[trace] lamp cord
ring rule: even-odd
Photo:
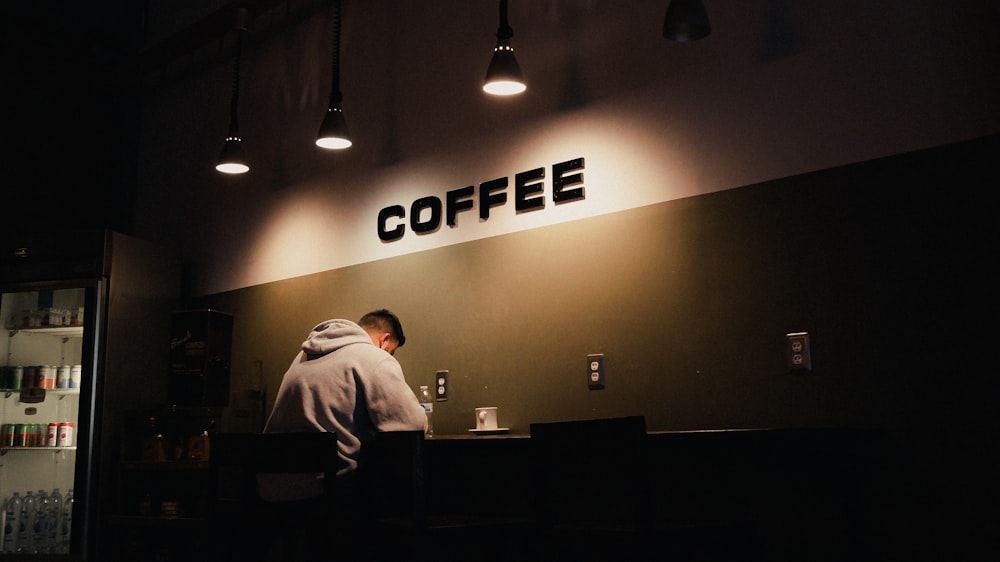
[[[242,22],[245,18],[245,12],[238,15],[237,34],[237,52],[233,66],[234,70],[233,75],[233,79],[231,103],[230,128],[229,129],[230,136],[238,136],[238,107],[239,91],[241,60],[244,34],[246,30],[245,26]]]
[[[506,40],[513,37],[513,31],[509,24],[508,17],[508,0],[500,0],[499,5],[499,16],[500,24],[497,33],[497,38],[500,40]]]
[[[335,0],[334,5],[332,43],[331,78],[332,82],[330,97],[330,103],[331,107],[342,102],[342,94],[339,87],[340,79],[340,70],[339,66],[340,52],[341,9],[341,0]]]

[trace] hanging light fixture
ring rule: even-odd
[[[706,9],[700,0],[671,0],[664,21],[662,34],[666,38],[680,42],[687,42],[704,38],[710,34],[711,28]]]
[[[483,90],[491,94],[504,96],[518,94],[526,90],[526,86],[523,80],[520,68],[514,56],[510,41],[513,36],[513,32],[508,22],[507,12],[508,0],[500,0],[499,7],[499,27],[496,35],[497,43],[484,81]]]
[[[247,12],[246,8],[238,8],[236,17],[237,43],[237,52],[234,63],[234,75],[231,102],[229,131],[215,169],[222,173],[233,174],[242,174],[250,170],[244,155],[238,128],[238,106],[241,54],[242,54],[243,37],[246,30],[246,24]]]
[[[327,113],[321,125],[315,142],[317,146],[327,149],[345,149],[353,145],[341,107],[342,95],[339,85],[340,72],[339,67],[341,4],[341,0],[335,0],[334,5],[331,74],[332,84]]]

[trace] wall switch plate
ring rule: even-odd
[[[449,394],[448,376],[449,372],[448,370],[440,370],[436,372],[435,393],[436,401],[444,401],[448,400]]]
[[[809,332],[797,332],[786,334],[787,342],[787,359],[789,372],[797,373],[803,373],[812,372],[811,353],[809,337]]]
[[[588,389],[603,389],[605,386],[605,377],[604,358],[603,354],[587,354]]]

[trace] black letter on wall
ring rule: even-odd
[[[536,169],[515,174],[515,208],[517,212],[533,210],[543,208],[545,204],[544,196],[529,197],[529,195],[542,193],[544,189],[544,185],[542,181],[529,182],[533,180],[543,180],[545,176],[544,168],[538,168]]]
[[[411,206],[411,212],[410,225],[412,230],[417,234],[421,234],[436,230],[440,226],[440,222],[442,210],[440,199],[434,196],[429,196],[415,200]],[[420,212],[427,207],[431,210],[430,218],[424,222],[420,222]]]
[[[568,186],[582,183],[584,174],[580,173],[564,176],[565,172],[584,168],[584,158],[581,157],[573,160],[553,165],[553,199],[556,204],[585,198],[584,187],[566,190],[565,188]]]
[[[394,205],[381,209],[378,215],[378,237],[384,242],[394,241],[402,238],[404,234],[404,224],[398,224],[393,230],[386,230],[386,223],[390,217],[405,218],[405,210],[403,206],[399,205]]]
[[[473,203],[470,199],[474,193],[474,186],[469,186],[449,191],[446,195],[446,204],[447,224],[451,227],[456,226],[456,216],[459,211],[470,209],[473,207]]]
[[[491,193],[496,190],[506,188],[508,184],[508,177],[503,177],[480,184],[480,206],[479,211],[480,219],[485,220],[489,218],[490,207],[501,205],[505,203],[507,199],[507,195],[505,192],[494,195]]]

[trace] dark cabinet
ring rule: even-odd
[[[229,405],[230,370],[233,323],[233,316],[215,309],[175,311],[172,316],[172,329],[170,351],[169,403],[186,406],[225,406]]]
[[[114,560],[153,560],[164,561],[183,560],[188,562],[202,558],[209,537],[205,522],[207,506],[206,501],[209,479],[209,459],[212,437],[218,433],[221,407],[176,407],[156,410],[133,411],[126,415],[117,480],[117,495],[112,523],[117,530],[114,551]]]

